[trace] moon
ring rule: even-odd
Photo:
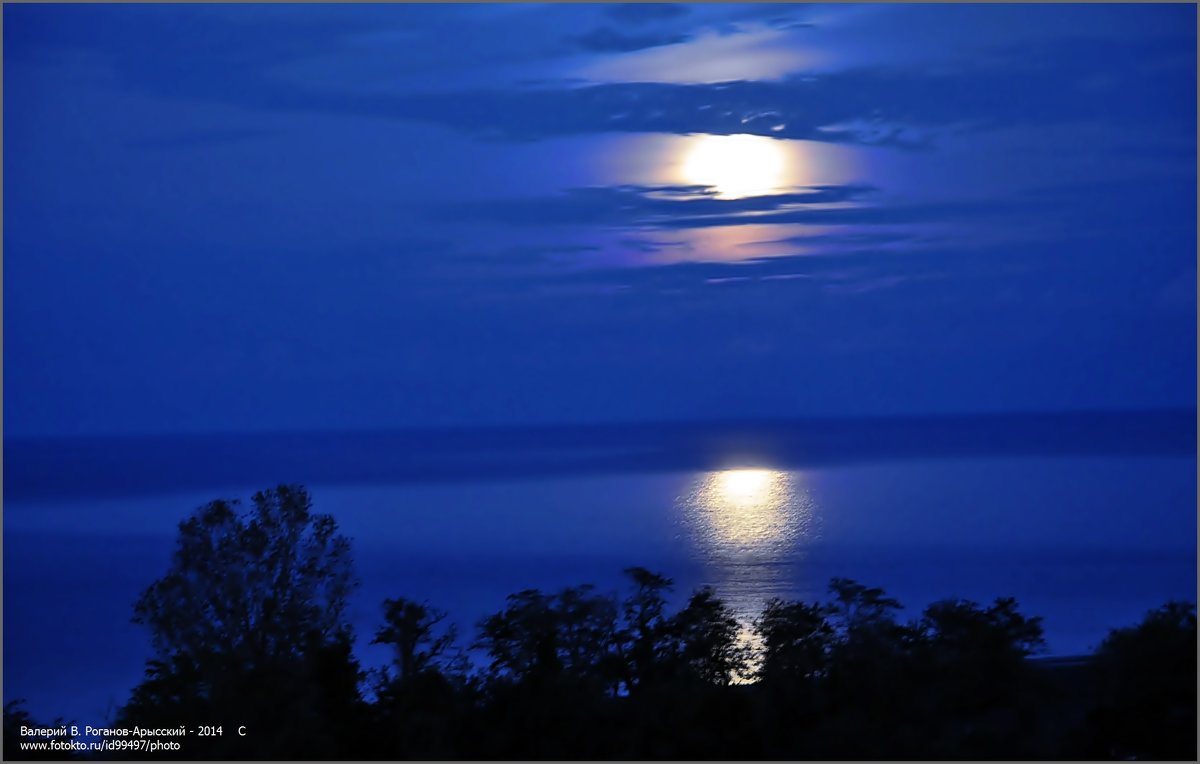
[[[759,136],[739,134],[735,135],[706,135],[693,142],[683,163],[683,176],[688,184],[711,187],[720,198],[733,199],[770,194],[780,188],[784,174],[786,154],[777,140]]]

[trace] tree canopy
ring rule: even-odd
[[[359,669],[352,655],[353,634],[345,616],[347,598],[356,585],[349,539],[339,534],[332,516],[313,513],[310,494],[302,487],[283,485],[254,494],[250,510],[243,512],[238,501],[212,501],[180,524],[176,547],[166,574],[148,587],[134,605],[134,621],[148,627],[156,655],[147,663],[146,680],[136,688],[122,715],[126,721],[178,725],[180,718],[247,725],[255,729],[254,739],[240,742],[243,753],[263,748],[311,756],[312,751],[334,750],[345,719],[359,699]],[[222,739],[198,743],[214,755],[221,753]]]

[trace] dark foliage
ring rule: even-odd
[[[371,644],[390,644],[395,650],[392,666],[383,668],[381,689],[399,687],[410,683],[425,674],[465,670],[462,653],[456,651],[457,628],[452,624],[439,628],[446,618],[446,613],[428,605],[401,598],[384,600],[384,624],[377,632]],[[389,669],[395,669],[394,677]]]
[[[339,535],[333,517],[313,513],[308,493],[300,487],[284,486],[255,494],[251,511],[239,514],[236,502],[213,501],[182,523],[169,572],[146,590],[135,605],[135,621],[149,627],[157,656],[147,664],[146,679],[133,693],[118,723],[153,728],[190,724],[221,725],[225,733],[221,737],[189,738],[183,755],[201,758],[285,757],[314,758],[343,756],[359,739],[355,732],[366,716],[359,690],[360,672],[352,653],[353,636],[344,619],[345,600],[355,585],[348,539]],[[249,732],[244,738],[234,733],[243,724]]]
[[[1099,648],[1094,667],[1095,690],[1097,705],[1089,718],[1089,756],[1150,759],[1195,760],[1197,756],[1197,617],[1195,603],[1171,602],[1145,615],[1141,625],[1113,630]]]

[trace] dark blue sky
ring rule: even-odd
[[[1196,8],[1191,5],[929,5],[47,6],[4,6],[4,422],[6,435],[60,435],[513,423],[1194,406],[1196,385]]]

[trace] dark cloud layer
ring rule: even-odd
[[[638,25],[679,18],[688,15],[690,9],[685,5],[670,3],[625,3],[605,6],[605,13],[613,19],[631,25]]]
[[[586,34],[569,38],[585,50],[602,53],[615,52],[628,52],[683,43],[692,39],[690,34],[673,32],[659,33],[638,33],[634,34],[624,33],[608,27],[600,27]]]
[[[604,225],[673,228],[705,227],[713,225],[736,225],[742,222],[772,222],[774,216],[795,212],[807,206],[851,202],[869,195],[876,189],[863,185],[825,186],[797,190],[792,192],[736,199],[720,199],[714,190],[701,186],[648,186],[624,185],[612,187],[594,187],[570,189],[555,197],[526,199],[498,199],[475,203],[463,203],[441,208],[438,212],[449,219],[485,220],[515,225]],[[826,210],[835,214],[852,211]]]
[[[923,66],[909,63],[813,73],[798,72],[781,79],[690,84],[635,82],[534,89],[478,89],[420,93],[351,93],[328,88],[318,90],[285,81],[276,73],[290,61],[334,53],[370,27],[374,18],[341,14],[322,24],[304,23],[304,17],[231,21],[189,9],[179,15],[150,12],[127,15],[122,39],[101,39],[89,34],[86,22],[52,29],[54,43],[94,48],[113,58],[119,76],[133,87],[163,98],[217,101],[257,110],[327,113],[408,120],[443,125],[478,136],[524,140],[602,132],[752,134],[781,138],[906,147],[924,146],[938,130],[984,130],[1018,126],[1041,126],[1099,121],[1136,130],[1163,121],[1195,125],[1193,70],[1195,37],[1184,34],[1153,42],[1104,40],[1077,36],[991,49],[972,60]],[[689,34],[679,29],[629,33],[603,28],[568,38],[590,50],[625,51],[684,42]],[[641,9],[620,12],[649,18],[665,11]],[[16,56],[28,51],[29,43],[13,38]],[[448,33],[451,21],[441,20],[435,30]],[[476,34],[489,26],[463,26]]]
[[[1008,214],[1030,209],[1028,201],[949,201],[902,205],[866,205],[875,189],[867,185],[820,186],[790,192],[728,200],[718,197],[713,189],[701,187],[659,187],[625,186],[570,189],[555,197],[520,199],[500,199],[443,206],[434,212],[450,220],[480,220],[516,226],[595,225],[667,230],[777,224],[850,225],[867,226],[941,222]]]
[[[391,95],[355,95],[312,91],[251,78],[194,83],[187,89],[178,88],[177,72],[164,82],[155,78],[142,83],[160,96],[210,99],[258,109],[317,112],[419,121],[447,126],[483,137],[526,140],[568,135],[610,132],[690,134],[747,134],[828,142],[917,147],[928,142],[921,130],[950,128],[958,132],[1020,126],[1041,126],[1097,120],[1138,125],[1157,120],[1186,120],[1194,109],[1188,109],[1188,75],[1178,73],[1145,83],[1110,62],[1107,79],[985,69],[935,73],[895,70],[863,70],[813,77],[795,77],[776,82],[747,81],[707,84],[621,83],[568,88]]]

